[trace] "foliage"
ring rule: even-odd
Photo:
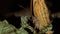
[[[47,31],[51,31],[52,29],[52,24],[49,24],[49,25],[45,27],[41,30],[40,29],[40,34],[46,33]]]
[[[8,34],[17,33],[15,31],[17,30],[13,25],[9,24],[8,23],[5,19],[4,21],[0,21],[0,34]]]
[[[27,22],[29,18],[26,16],[22,16],[21,19],[21,24],[20,22],[21,28],[18,29],[13,26],[14,25],[9,24],[6,20],[2,21],[0,21],[0,34],[30,34],[23,28],[27,28],[31,30],[32,33],[33,31],[33,34],[41,34],[47,32],[47,31],[52,29],[52,25],[51,24],[43,29],[38,33],[37,33],[35,29],[28,24],[27,23]]]
[[[9,24],[6,20],[2,21],[0,21],[0,34],[27,34],[29,33],[25,30],[23,29],[26,28],[30,29],[33,33],[34,34],[36,33],[34,29],[28,24],[27,25],[28,17],[26,16],[22,16],[21,19],[21,23],[20,24],[22,27],[18,29],[13,26],[14,25]]]

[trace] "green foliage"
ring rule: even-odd
[[[25,30],[23,30],[25,29],[21,27],[17,32],[19,34],[27,34],[29,33]]]
[[[42,34],[48,31],[51,31],[52,29],[52,24],[49,24],[49,25],[44,28],[45,29],[40,30],[40,34]]]
[[[52,25],[51,24],[43,29],[38,33],[37,33],[35,29],[28,24],[27,23],[27,22],[29,18],[26,16],[22,16],[21,19],[21,24],[20,22],[21,28],[18,29],[13,26],[14,25],[9,24],[6,20],[2,21],[0,21],[0,34],[30,34],[23,28],[27,28],[31,30],[32,33],[33,31],[33,34],[41,34],[47,32],[47,31],[52,29]]]
[[[33,33],[34,34],[36,34],[35,28],[34,30],[28,23],[27,25],[27,22],[29,18],[26,16],[24,17],[23,15],[21,18],[21,24],[22,28],[26,28],[30,29]]]
[[[4,21],[0,21],[0,34],[8,34],[17,33],[15,31],[17,30],[13,25],[9,24],[8,23],[5,19]]]
[[[2,21],[0,21],[0,34],[27,34],[29,33],[25,30],[23,29],[26,28],[30,29],[33,33],[34,34],[36,33],[34,29],[28,24],[27,23],[27,22],[29,18],[26,16],[22,16],[21,19],[21,23],[20,23],[22,27],[18,29],[13,26],[14,25],[9,24],[6,20]]]

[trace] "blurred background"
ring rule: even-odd
[[[60,22],[60,0],[45,0],[45,2],[49,10],[50,16],[50,18],[52,22],[54,33],[55,34],[59,34],[60,30],[60,24],[59,26]]]

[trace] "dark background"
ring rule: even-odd
[[[60,12],[60,0],[45,0],[45,2],[48,8],[50,13],[52,14]],[[50,14],[50,18],[52,18],[52,22],[53,28],[52,30],[55,32],[52,34],[60,34],[60,18],[57,17],[53,18],[52,17]]]
[[[29,11],[26,12],[26,11],[23,11],[23,12],[21,10],[24,10],[24,8],[27,8],[27,11],[30,8],[30,0],[0,0],[0,21],[2,21],[6,19],[10,24],[14,25],[16,28],[21,28],[19,27],[20,26],[20,22],[22,21],[20,20],[20,16],[17,17],[13,15],[15,12],[18,12],[19,13],[19,11],[22,12],[21,14],[24,14],[24,12],[26,13],[28,13]],[[18,6],[18,4],[24,7],[24,8]],[[12,15],[8,15],[8,14],[13,13]],[[6,13],[8,16],[5,16]],[[28,8],[27,7],[28,7]],[[9,16],[9,17],[8,16]],[[6,18],[7,17],[7,18]]]

